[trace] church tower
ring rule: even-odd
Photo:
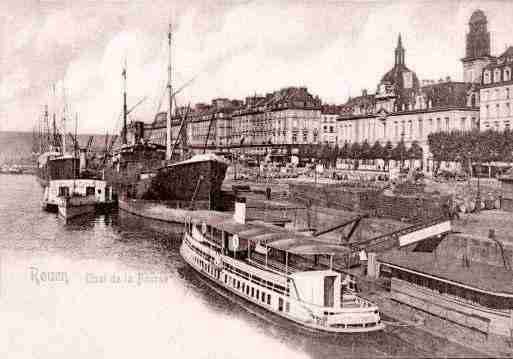
[[[482,10],[475,10],[472,15],[469,22],[469,31],[466,36],[466,50],[465,57],[461,60],[463,64],[463,82],[479,83],[481,78],[481,74],[484,67],[494,60],[490,53],[490,34],[487,28],[487,18]]]
[[[402,45],[401,35],[399,33],[397,48],[396,46],[395,53],[395,65],[405,65],[405,50]]]

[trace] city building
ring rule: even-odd
[[[361,96],[350,100],[346,103],[344,112],[339,118],[339,142],[356,142],[361,143],[365,141],[371,144],[378,140],[382,145],[389,141],[394,145],[403,140],[408,149],[414,141],[423,149],[423,159],[418,165],[428,172],[433,171],[433,159],[429,152],[428,135],[436,131],[468,130],[479,127],[479,95],[476,85],[470,82],[455,82],[448,77],[437,81],[429,80],[419,81],[416,73],[406,66],[406,51],[403,45],[401,34],[399,36],[395,52],[394,66],[380,79],[375,95],[368,95],[365,90]],[[467,69],[469,60],[464,60],[464,73]]]
[[[321,110],[321,117],[319,129],[320,139],[320,143],[329,145],[333,146],[338,144],[338,137],[339,135],[337,119],[342,113],[343,106],[337,105],[322,105]]]
[[[231,148],[235,152],[254,155],[275,154],[291,154],[295,152],[299,152],[299,148],[303,145],[320,143],[319,126],[321,119],[321,99],[309,93],[306,87],[287,87],[266,95],[247,97],[243,106],[232,113]]]
[[[513,81],[512,77],[513,61],[513,47],[510,47],[494,61],[487,65],[483,70],[480,91],[480,101],[481,105],[480,109],[481,127],[482,130],[494,129],[499,131],[507,129],[511,129],[511,125],[513,121],[513,98]]]

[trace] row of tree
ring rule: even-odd
[[[388,166],[390,160],[400,161],[402,166],[405,160],[422,159],[423,150],[415,140],[408,149],[403,141],[398,142],[394,147],[389,140],[383,145],[377,141],[371,146],[366,140],[362,143],[355,142],[351,143],[346,142],[343,146],[331,146],[326,144],[318,145],[311,145],[300,148],[299,156],[305,158],[313,158],[321,161],[328,165],[334,166],[337,159],[352,160],[358,161],[361,160],[375,160],[379,159],[384,160],[386,166]]]
[[[513,131],[507,130],[499,132],[494,130],[480,131],[479,130],[465,131],[438,132],[430,134],[428,137],[429,148],[435,162],[435,171],[443,161],[459,162],[464,170],[471,171],[471,163],[481,163],[497,161],[509,162],[513,161]]]

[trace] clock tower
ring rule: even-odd
[[[487,18],[482,10],[476,10],[472,15],[469,22],[469,31],[466,36],[466,48],[465,57],[461,60],[463,64],[463,81],[471,83],[479,83],[481,79],[482,69],[494,60],[490,53],[490,34],[487,28]]]

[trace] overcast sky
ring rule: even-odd
[[[406,52],[406,65],[422,79],[463,78],[460,60],[464,54],[464,41],[470,15],[477,8],[484,10],[489,22],[488,27],[492,34],[492,54],[499,54],[507,44],[513,44],[513,1],[324,1],[231,1],[87,0],[81,1],[33,0],[2,0],[0,4],[0,130],[31,130],[46,104],[60,113],[64,104],[63,87],[67,89],[66,101],[72,113],[78,113],[80,133],[111,133],[118,127],[122,100],[121,70],[126,57],[128,68],[128,91],[129,107],[145,95],[149,98],[133,112],[133,118],[151,121],[158,108],[167,78],[167,30],[170,20],[174,25],[173,68],[174,87],[178,87],[196,75],[196,80],[177,97],[179,105],[198,102],[209,102],[216,97],[242,98],[249,94],[270,92],[285,86],[305,86],[327,103],[343,103],[349,95],[356,96],[366,87],[373,93],[382,75],[392,67],[397,37],[401,32]],[[56,84],[56,96],[53,95],[52,84]]]

